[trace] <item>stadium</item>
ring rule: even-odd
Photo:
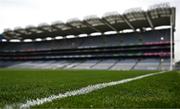
[[[102,17],[92,16],[88,16],[81,20],[75,18],[71,19],[66,22],[54,22],[51,24],[42,23],[37,26],[17,27],[13,29],[5,29],[1,35],[0,50],[0,108],[18,108],[22,109],[31,108],[130,108],[176,108],[180,107],[180,100],[179,102],[180,93],[178,93],[180,80],[179,78],[180,74],[178,70],[179,64],[175,65],[174,56],[175,58],[174,47],[175,43],[174,38],[176,19],[176,7],[171,6],[167,3],[161,3],[163,4],[154,5],[145,10],[138,8],[133,8],[126,11],[122,14],[115,12],[106,13]]]

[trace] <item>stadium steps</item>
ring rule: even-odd
[[[160,70],[161,70],[161,61],[160,61],[158,66],[157,69]]]
[[[90,69],[92,65],[96,64],[98,61],[99,60],[87,60],[83,62],[77,66],[75,67],[78,69]]]
[[[68,64],[64,65],[63,68],[64,69],[72,68],[74,65],[73,66],[74,62],[72,62],[68,61]]]
[[[117,61],[113,59],[109,59],[107,60],[103,60],[99,63],[95,65],[92,69],[106,70],[107,70]]]
[[[64,68],[67,64],[67,62],[65,61],[61,61],[59,62],[57,61],[54,66],[54,69],[60,69]]]
[[[117,60],[113,65],[108,68],[108,70],[112,70],[112,66],[113,67],[121,60]]]
[[[92,68],[104,60],[98,60],[100,61],[96,61],[98,62],[96,63],[89,68]]]
[[[89,67],[90,68],[91,68],[99,62],[97,59],[97,62]]]
[[[137,60],[135,64],[134,64],[130,70],[134,70],[134,69],[136,66],[140,61],[141,60]]]
[[[86,61],[79,61],[77,62],[72,63],[75,64],[70,68],[73,69],[79,69],[77,68],[76,67]]]

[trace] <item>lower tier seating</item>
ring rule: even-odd
[[[137,63],[137,64],[134,69],[137,70],[145,70],[143,69],[150,70],[158,70],[159,69],[160,59],[143,59],[141,60]]]
[[[44,61],[27,61],[23,62],[17,61],[19,62],[11,61],[0,61],[0,67],[13,68],[23,68],[42,69],[88,69],[107,70],[169,70],[170,66],[170,59],[161,59],[151,58],[149,59],[101,59],[83,60],[62,60]]]

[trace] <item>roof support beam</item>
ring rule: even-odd
[[[27,31],[29,34],[38,33],[37,31],[27,30]],[[43,31],[42,30],[42,32],[43,32]]]
[[[150,17],[148,13],[145,13],[147,20],[151,28],[154,29],[154,26]]]
[[[7,39],[11,39],[11,37],[7,35],[3,34],[3,36]]]
[[[53,29],[57,31],[63,31],[61,29],[55,26],[52,26],[52,30]]]
[[[110,28],[114,31],[119,31],[117,30],[110,24],[109,23],[106,19],[102,18],[101,21]]]
[[[38,30],[37,28],[37,32],[39,30],[45,32],[52,32],[52,31],[51,27],[50,29],[39,28]]]
[[[27,30],[25,33],[18,31],[15,32],[19,34],[22,36],[23,35],[27,35]]]
[[[23,37],[20,37],[21,33],[14,31],[9,32],[11,33],[3,33],[3,36],[8,39],[21,39]]]
[[[53,32],[63,33],[63,31],[59,28],[55,26],[52,26],[52,29],[56,30]],[[65,37],[65,36],[61,34],[60,36]]]
[[[79,30],[75,27],[68,23],[66,25],[70,27],[74,30],[79,32],[83,34],[84,32],[80,30]]]
[[[85,21],[83,22],[89,27],[97,32],[99,32],[103,33],[103,32],[94,27]]]
[[[135,31],[135,28],[134,27],[125,16],[122,16],[125,22],[127,23],[129,27]]]
[[[15,36],[12,36],[12,38],[17,39],[21,39],[23,38],[17,35],[13,35]],[[17,32],[17,34],[18,34],[18,33]]]

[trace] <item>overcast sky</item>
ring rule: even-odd
[[[179,10],[178,6],[180,6],[180,0],[0,0],[0,33],[2,33],[4,29],[4,28],[8,28],[12,29],[15,27],[25,27],[28,25],[33,25],[35,26],[41,23],[49,23],[49,24],[55,21],[60,21],[58,20],[65,22],[69,19],[73,18],[77,18],[82,19],[86,16],[91,15],[96,15],[100,17],[106,12],[116,11],[120,13],[122,13],[126,10],[130,8],[134,8],[139,7],[146,10],[149,6],[160,3],[165,2],[169,2],[172,6],[176,6],[177,10],[177,15],[176,19],[179,19],[180,19]],[[180,27],[179,23],[180,21],[177,20],[176,23],[175,44],[176,42],[175,49],[175,60],[178,61],[180,60],[180,49],[178,48],[180,45],[180,31],[178,31]]]

